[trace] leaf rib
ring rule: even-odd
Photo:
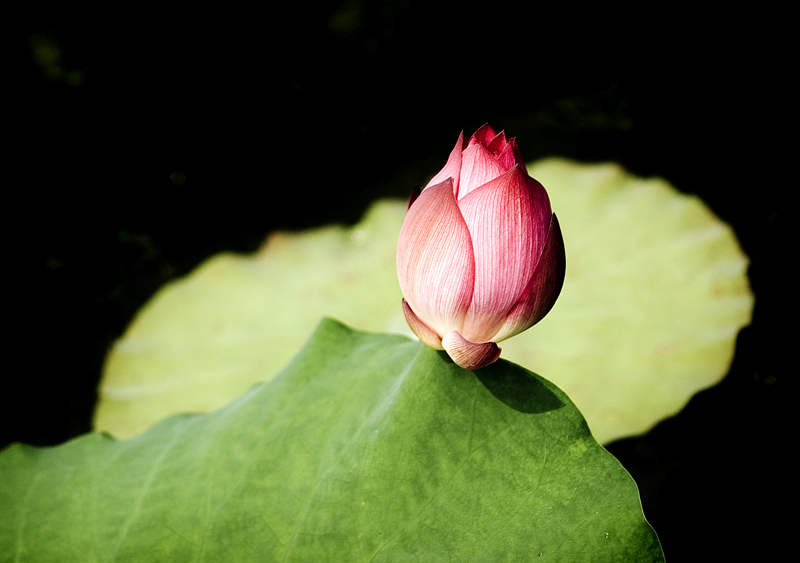
[[[171,438],[164,447],[155,461],[144,482],[131,510],[124,522],[119,533],[113,548],[109,554],[107,561],[113,561],[115,558],[133,523],[138,516],[145,497],[152,485],[158,471],[168,454],[172,449],[180,436],[182,436],[184,428],[184,424],[177,424]]]

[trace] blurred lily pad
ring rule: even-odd
[[[718,382],[728,370],[739,329],[750,322],[753,302],[746,275],[747,260],[729,226],[719,220],[699,199],[681,194],[662,180],[635,178],[616,165],[583,165],[561,159],[548,159],[529,166],[531,174],[546,185],[563,230],[567,251],[567,276],[562,294],[551,313],[531,330],[502,343],[503,357],[541,374],[566,391],[584,414],[596,438],[602,442],[642,432],[680,410],[694,393]],[[380,200],[355,227],[331,226],[303,233],[271,234],[261,251],[253,255],[220,254],[209,259],[193,273],[162,288],[140,312],[107,357],[94,426],[121,438],[134,436],[174,412],[208,412],[238,397],[266,374],[276,374],[301,347],[323,316],[333,317],[362,330],[410,334],[402,315],[395,269],[395,246],[407,203]]]

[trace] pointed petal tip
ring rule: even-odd
[[[468,142],[469,145],[478,143],[486,147],[497,135],[494,129],[487,122],[476,130],[470,138]]]
[[[466,340],[458,331],[452,331],[446,335],[442,340],[442,344],[447,353],[455,363],[464,369],[471,371],[485,367],[495,362],[500,356],[501,350],[496,343],[492,342],[477,343]]]

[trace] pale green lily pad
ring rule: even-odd
[[[598,440],[605,442],[645,431],[660,420],[681,410],[693,394],[720,381],[730,367],[738,331],[751,321],[753,299],[746,273],[748,263],[731,228],[719,220],[698,198],[681,194],[663,180],[633,178],[617,165],[579,165],[555,158],[534,165],[532,174],[546,186],[563,231],[567,253],[567,275],[562,293],[549,316],[525,333],[503,343],[504,357],[543,374],[562,388],[578,404]]]
[[[718,382],[729,369],[738,330],[750,322],[753,300],[746,277],[747,262],[730,227],[716,218],[698,198],[683,195],[663,181],[634,178],[616,165],[583,165],[560,159],[547,159],[528,168],[547,188],[564,233],[567,255],[567,276],[562,294],[551,313],[531,330],[502,343],[503,357],[538,372],[565,390],[583,412],[595,436],[602,442],[646,431],[660,420],[679,411],[693,394]],[[303,233],[271,235],[262,252],[251,256],[224,254],[212,257],[186,278],[167,285],[144,307],[107,357],[95,426],[120,437],[134,436],[171,413],[212,410],[229,402],[267,374],[275,374],[297,352],[322,316],[331,316],[365,331],[410,333],[402,316],[395,267],[395,246],[407,203],[381,200],[355,228],[333,226]]]

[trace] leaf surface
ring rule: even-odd
[[[136,438],[121,442],[96,432],[51,449],[16,445],[0,454],[0,561],[261,561],[436,562],[605,561],[663,561],[659,540],[643,516],[635,484],[619,463],[592,438],[581,415],[564,393],[541,377],[505,360],[474,373],[461,370],[442,354],[404,337],[356,332],[334,321],[324,321],[302,351],[276,378],[258,385],[232,403],[210,414],[172,416]]]

